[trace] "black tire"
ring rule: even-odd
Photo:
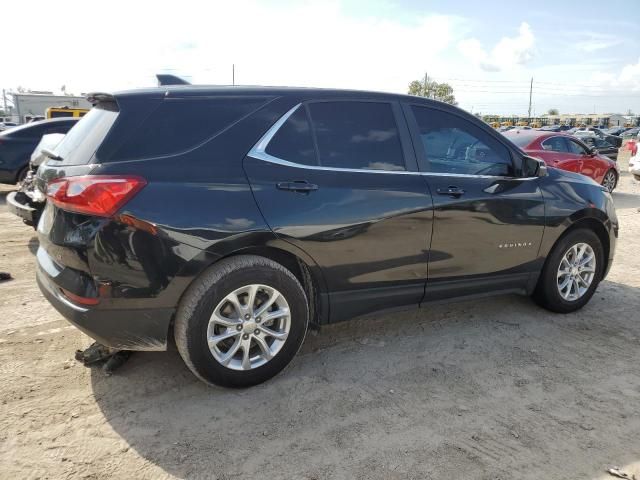
[[[604,178],[603,176],[603,181],[602,185],[604,186],[607,178],[609,175],[613,174],[615,178],[615,182],[612,188],[607,188],[610,194],[614,191],[617,186],[617,184],[619,180],[617,172],[613,169],[610,169],[610,170],[606,172]]]
[[[177,310],[174,329],[176,344],[179,352],[189,369],[205,383],[228,387],[244,388],[261,383],[273,377],[285,368],[297,353],[305,338],[309,322],[309,308],[304,289],[294,275],[281,265],[267,258],[251,255],[241,255],[222,260],[210,268],[188,288]],[[286,298],[290,312],[290,331],[280,350],[267,363],[249,370],[233,370],[219,363],[214,357],[207,343],[207,329],[210,317],[214,309],[226,296],[235,290],[250,284],[262,284],[276,289]]]
[[[603,247],[599,238],[592,230],[580,228],[570,232],[559,240],[547,258],[545,265],[539,279],[533,298],[540,306],[557,313],[571,313],[583,307],[590,300],[603,276],[605,258]],[[568,250],[578,243],[586,243],[590,245],[594,252],[596,259],[596,269],[593,281],[583,296],[573,301],[568,301],[561,296],[558,288],[557,279],[558,268],[563,257]]]

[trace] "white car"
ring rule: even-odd
[[[631,148],[632,155],[629,161],[629,172],[633,175],[636,180],[640,181],[640,145],[639,147],[640,139],[640,132]]]
[[[598,137],[597,136],[595,132],[591,130],[583,129],[579,129],[574,132],[573,135],[579,138],[589,137],[594,138]]]

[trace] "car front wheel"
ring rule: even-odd
[[[604,254],[602,245],[598,237],[593,231],[585,229],[578,229],[569,233],[557,243],[547,259],[533,296],[537,303],[549,310],[560,313],[569,313],[581,308],[589,301],[602,277],[604,269]]]
[[[267,258],[250,255],[243,255],[223,260],[211,268],[189,288],[179,306],[174,327],[177,347],[182,358],[195,375],[207,383],[232,387],[246,387],[266,381],[286,367],[302,345],[307,330],[309,312],[307,300],[303,287],[293,274],[281,265]]]

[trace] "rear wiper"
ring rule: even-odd
[[[54,152],[46,148],[42,148],[41,151],[44,155],[51,159],[55,161],[62,161],[63,159],[62,157],[58,155]]]

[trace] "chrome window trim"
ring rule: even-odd
[[[503,179],[518,178],[513,177],[451,173],[429,172],[418,172],[404,170],[400,171],[387,170],[359,169],[332,167],[327,167],[301,164],[285,160],[267,153],[266,149],[269,143],[278,131],[288,119],[297,109],[301,107],[302,102],[293,107],[277,120],[252,148],[247,155],[253,158],[278,165],[309,170],[358,173],[380,174],[411,175],[441,177],[475,178],[488,179],[498,178]]]

